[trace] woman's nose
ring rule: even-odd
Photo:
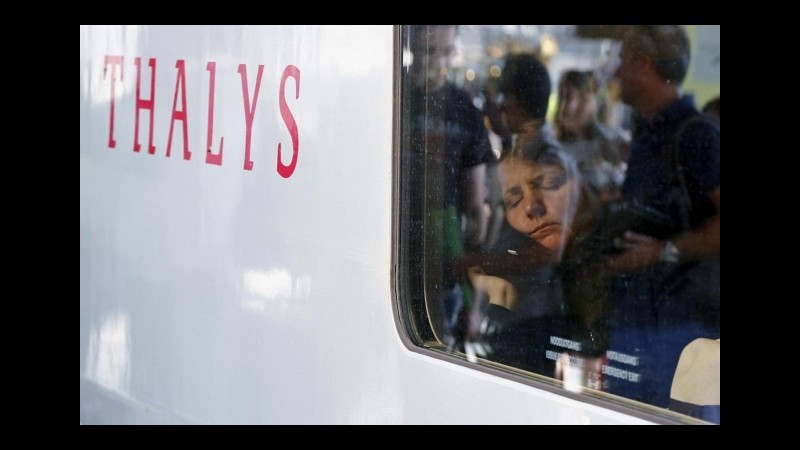
[[[541,195],[535,190],[528,194],[525,199],[525,212],[527,216],[531,218],[535,218],[542,217],[546,212],[546,208],[543,201]]]

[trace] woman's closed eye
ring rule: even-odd
[[[551,191],[557,190],[563,186],[567,181],[566,174],[562,173],[547,173],[549,174],[544,174],[534,179],[533,183],[533,187],[540,190]]]
[[[506,208],[510,209],[514,208],[520,204],[522,200],[522,195],[518,194],[511,194],[504,197],[504,201]]]

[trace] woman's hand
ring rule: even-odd
[[[630,248],[611,259],[611,267],[617,270],[626,271],[644,268],[655,264],[659,262],[661,253],[664,243],[653,238],[629,231],[626,231],[625,236],[626,242]]]
[[[471,266],[467,271],[471,284],[476,291],[481,291],[487,294],[490,303],[503,307],[510,310],[514,310],[517,306],[518,296],[516,288],[509,282],[502,278],[488,275],[479,266]]]

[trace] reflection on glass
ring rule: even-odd
[[[122,394],[128,394],[130,385],[131,361],[130,328],[128,314],[120,312],[109,314],[97,328],[93,328],[90,332],[86,366],[88,378],[107,388]]]
[[[409,267],[422,295],[411,295],[409,312],[422,344],[438,346],[474,362],[489,361],[550,377],[571,392],[605,392],[719,422],[719,415],[705,415],[669,398],[680,352],[696,338],[719,339],[719,125],[701,116],[681,85],[691,86],[689,35],[684,26],[460,26],[410,26],[404,32],[403,127],[404,189],[408,189]],[[703,96],[719,96],[719,79],[714,92],[702,91]]]

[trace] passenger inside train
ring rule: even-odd
[[[692,94],[719,97],[718,64],[715,82],[707,83],[708,73],[692,73],[692,41],[698,27],[662,25],[589,27],[571,26],[412,26],[405,29],[402,150],[408,199],[410,265],[422,284],[419,292],[408,295],[418,345],[445,349],[451,356],[544,380],[570,390],[659,407],[719,423],[718,382],[713,404],[693,409],[672,397],[680,357],[685,348],[699,338],[715,342],[718,381],[719,300],[719,125],[698,112]],[[619,84],[621,98],[633,119],[632,130],[623,130],[624,123],[601,123],[597,113],[597,98],[613,82]],[[550,88],[557,76],[559,89],[555,94]],[[499,96],[485,97],[499,86]],[[629,149],[624,135],[632,134]]]
[[[557,109],[555,113],[555,127],[557,131],[557,137],[564,147],[576,160],[583,176],[586,181],[600,199],[606,202],[620,199],[620,187],[624,178],[626,166],[620,155],[627,154],[627,140],[619,131],[601,123],[598,119],[597,83],[592,71],[568,70],[561,75],[558,90]]]
[[[452,267],[454,260],[465,250],[477,250],[482,245],[487,233],[488,216],[485,208],[487,164],[494,161],[482,115],[474,105],[468,92],[448,80],[448,71],[455,51],[456,25],[411,27],[409,43],[414,60],[407,73],[409,95],[404,98],[404,107],[407,117],[412,179],[425,182],[411,192],[426,194],[414,201],[413,222],[424,225],[427,254],[437,261],[435,270],[428,266],[426,283],[437,286],[439,300],[430,302],[438,313],[435,319],[443,340],[449,344],[453,343],[459,315],[463,317],[465,292],[455,279]]]

